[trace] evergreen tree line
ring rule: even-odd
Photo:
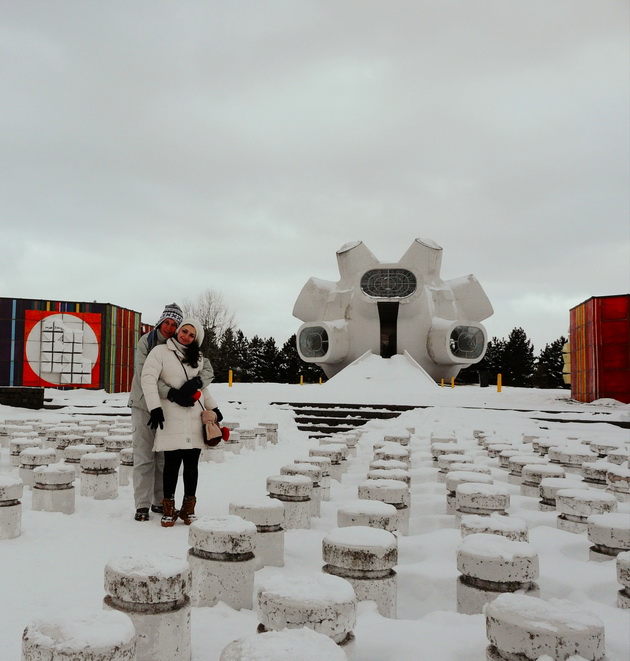
[[[318,383],[320,378],[325,382],[326,376],[319,366],[302,361],[297,351],[295,334],[290,337],[280,349],[273,338],[262,339],[256,334],[250,341],[242,331],[227,328],[219,335],[211,329],[205,331],[205,337],[201,348],[204,355],[211,361],[215,373],[214,382],[228,382],[230,369],[232,370],[234,382],[251,383],[273,382],[280,383],[299,383],[302,376],[304,383]]]
[[[469,383],[486,380],[491,385],[496,385],[498,373],[502,375],[502,385],[520,387],[555,388],[568,388],[563,379],[564,358],[562,350],[568,339],[562,336],[544,347],[536,358],[534,349],[523,328],[514,328],[510,333],[507,340],[494,337],[488,342],[487,352],[482,361],[460,372],[458,382]]]

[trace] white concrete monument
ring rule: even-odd
[[[386,358],[406,353],[435,380],[454,378],[463,367],[479,362],[484,356],[487,343],[487,332],[480,322],[493,314],[493,308],[477,279],[472,275],[445,281],[439,277],[442,248],[429,239],[416,239],[398,263],[381,263],[361,241],[347,243],[336,252],[341,279],[336,283],[311,277],[303,287],[294,305],[293,315],[304,322],[297,332],[297,349],[303,361],[320,365],[328,377],[333,376],[365,354],[370,353]]]

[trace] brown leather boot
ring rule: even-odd
[[[161,527],[173,527],[177,519],[178,514],[175,509],[175,502],[173,498],[164,498],[162,501],[163,515],[161,519]]]
[[[192,496],[184,496],[181,508],[179,512],[179,517],[183,520],[186,525],[189,525],[197,519],[195,513],[196,497]]]

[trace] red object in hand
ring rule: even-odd
[[[225,441],[229,440],[230,436],[230,431],[228,427],[221,427],[222,437],[224,441]]]
[[[198,401],[200,399],[201,395],[201,391],[197,390],[192,396],[192,398],[196,401]]]

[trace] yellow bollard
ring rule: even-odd
[[[442,377],[441,382],[441,386],[443,389],[444,385],[444,380]]]
[[[501,374],[497,374],[497,392],[501,392],[502,388],[502,376]]]
[[[228,375],[228,383],[229,387],[232,387],[233,383],[233,371],[231,370],[229,370]]]
[[[455,377],[451,377],[451,388],[454,388],[455,386]]]
[[[303,375],[300,375],[300,385],[304,385],[304,382]]]
[[[321,385],[323,381],[322,382],[322,377],[320,377],[319,380],[319,384]]]

